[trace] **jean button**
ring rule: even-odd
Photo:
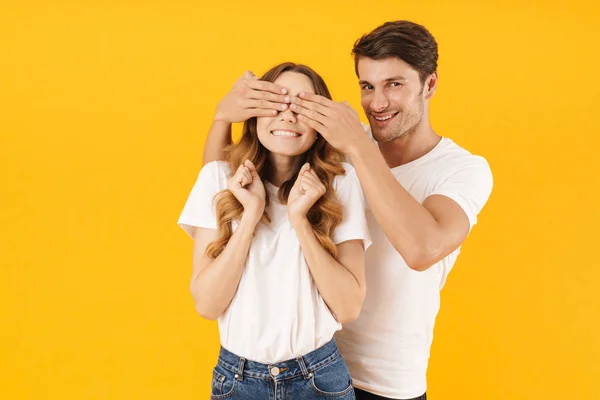
[[[272,367],[270,371],[272,376],[274,376],[274,377],[279,375],[280,371],[281,370],[277,367]]]

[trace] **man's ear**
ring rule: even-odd
[[[438,72],[436,71],[433,73],[426,79],[423,90],[424,98],[428,100],[432,98],[435,92],[439,78]]]

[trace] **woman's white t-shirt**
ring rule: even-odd
[[[286,206],[277,200],[278,188],[265,181],[265,188],[270,197],[269,214],[272,222],[268,225],[258,222],[239,286],[229,306],[218,321],[221,345],[233,353],[249,360],[270,364],[302,356],[326,344],[341,327],[319,293],[311,275],[295,231],[289,223]],[[201,171],[179,219],[179,224],[191,235],[194,227],[218,229],[213,202],[214,195],[227,188],[227,181],[231,175],[229,164],[221,160],[205,165]],[[358,178],[354,169],[349,163],[343,163],[346,173],[335,177],[333,187],[340,202],[344,208],[343,222],[336,228],[332,239],[335,244],[354,239],[363,240],[365,250],[371,243],[365,216],[365,202]]]

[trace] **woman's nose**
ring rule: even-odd
[[[278,117],[280,121],[285,122],[296,123],[297,121],[297,117],[295,113],[291,111],[289,107],[285,110],[280,112]]]

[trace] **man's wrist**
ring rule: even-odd
[[[365,150],[374,145],[373,141],[367,136],[361,137],[354,140],[349,144],[345,150],[345,153],[353,160],[359,157],[363,154]]]
[[[217,110],[214,115],[213,120],[216,123],[227,124],[231,124],[232,122],[228,120],[227,116],[223,113],[218,110]]]

